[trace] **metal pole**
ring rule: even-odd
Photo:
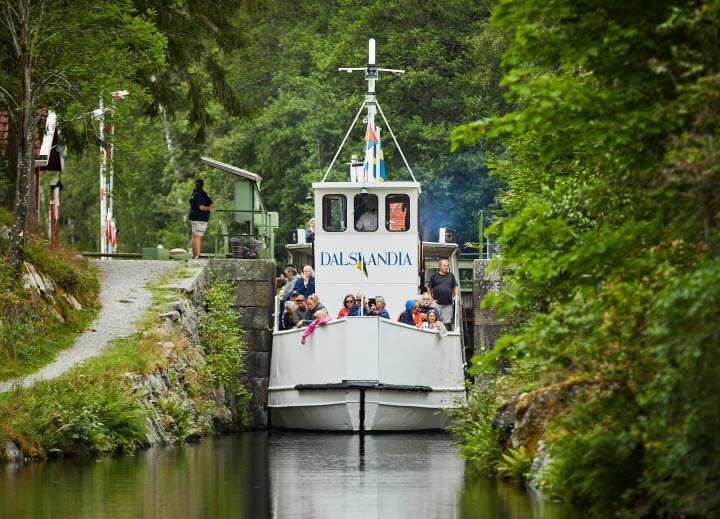
[[[99,105],[99,125],[100,149],[101,153],[100,160],[100,254],[107,254],[106,227],[107,208],[106,193],[106,179],[107,151],[104,145],[104,106],[102,98],[100,98]]]
[[[478,241],[479,259],[483,259],[483,248],[484,226],[484,210],[480,210],[478,224],[479,237]]]
[[[113,253],[115,252],[115,245],[114,238],[116,229],[115,228],[115,223],[113,207],[114,191],[114,141],[115,125],[114,120],[119,91],[116,89],[114,96],[111,116],[110,133],[110,154],[109,177],[108,202],[107,225],[110,235],[108,238],[108,252]]]

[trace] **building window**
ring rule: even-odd
[[[390,194],[385,197],[386,208],[385,212],[386,216],[386,227],[388,231],[395,232],[404,232],[409,230],[410,226],[410,200],[408,195],[402,194]]]
[[[371,194],[359,194],[354,197],[354,214],[355,230],[361,232],[370,232],[377,231],[378,227],[378,199],[377,195]]]
[[[327,232],[341,232],[346,230],[347,224],[347,199],[345,195],[335,194],[323,196],[322,203],[322,220],[323,230]]]

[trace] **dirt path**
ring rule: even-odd
[[[32,374],[15,380],[0,383],[0,392],[6,392],[18,386],[25,387],[32,385],[35,381],[51,379],[57,377],[82,360],[98,355],[108,342],[119,337],[128,336],[136,331],[136,323],[152,302],[151,292],[146,288],[148,282],[152,281],[181,264],[173,261],[114,260],[110,261],[96,261],[95,264],[102,272],[100,299],[102,307],[97,317],[83,334],[79,336],[71,348],[61,351],[52,363]]]

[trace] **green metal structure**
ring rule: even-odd
[[[232,238],[247,236],[253,237],[259,241],[259,258],[268,259],[274,259],[274,232],[279,223],[278,213],[267,211],[263,203],[259,188],[262,178],[256,174],[231,165],[220,162],[209,158],[201,157],[202,163],[208,166],[231,174],[235,176],[234,203],[234,210],[215,210],[214,226],[215,250],[215,255],[220,257],[229,255],[230,249],[229,243]]]

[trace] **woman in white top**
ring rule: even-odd
[[[436,333],[443,337],[448,333],[443,323],[438,321],[438,317],[435,310],[429,310],[427,313],[427,320],[422,322],[423,330],[424,330]]]

